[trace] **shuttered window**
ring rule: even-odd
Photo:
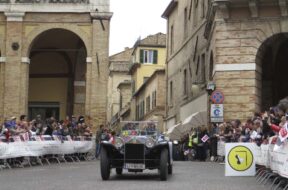
[[[140,63],[145,64],[157,64],[158,60],[158,51],[156,50],[145,50],[141,49],[140,52]]]

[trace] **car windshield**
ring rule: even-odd
[[[150,122],[152,121],[146,122],[142,122],[129,121],[125,122],[121,122],[122,126],[121,133],[122,136],[157,136],[158,132],[157,131],[157,123],[155,122]]]

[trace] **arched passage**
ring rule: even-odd
[[[41,114],[43,118],[47,118],[53,116],[58,119],[64,119],[66,115],[78,114],[84,114],[86,87],[85,89],[86,62],[87,52],[84,43],[79,36],[69,30],[61,29],[50,29],[38,35],[33,41],[30,50],[29,56],[30,60],[29,73],[29,89],[28,96],[29,106],[28,110],[30,119],[34,118],[36,114]]]
[[[262,67],[261,82],[261,109],[266,111],[269,107],[277,105],[280,100],[288,96],[288,84],[287,80],[288,62],[287,63],[288,57],[288,33],[282,33],[271,36],[263,42],[258,51],[256,63]]]

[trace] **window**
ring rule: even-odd
[[[189,14],[188,20],[189,19],[190,20],[191,19],[191,15],[192,9],[193,0],[190,0]]]
[[[143,100],[141,101],[140,101],[138,105],[136,107],[136,119],[139,120],[143,119],[145,112],[144,108],[145,104],[144,100]]]
[[[170,31],[170,54],[173,54],[174,50],[174,28],[172,24]]]
[[[203,84],[206,80],[206,76],[205,71],[206,73],[205,69],[206,71],[205,66],[205,54],[204,52],[201,56],[201,80],[200,80]]]
[[[186,95],[187,93],[187,71],[188,70],[184,69],[183,74],[183,95]]]
[[[139,118],[139,105],[137,103],[136,108],[136,120],[140,119]]]
[[[200,57],[198,56],[196,68],[196,75],[198,76],[199,69],[200,61]]]
[[[145,50],[141,49],[140,52],[140,63],[144,63],[144,64],[146,63],[149,64],[147,63],[152,64],[157,64],[158,58],[158,51],[156,50]]]
[[[142,100],[141,105],[141,112],[140,119],[142,119],[144,117],[145,113],[145,104],[144,100]]]
[[[193,15],[193,23],[195,27],[197,24],[197,14],[198,16],[197,12],[198,4],[198,0],[194,0],[194,4]]]
[[[156,90],[152,92],[152,109],[156,108]]]
[[[187,19],[188,21],[187,16],[187,6],[184,10],[184,41],[186,39],[188,34],[187,25]]]
[[[173,83],[174,82],[170,81],[170,94],[169,92],[170,98],[170,105],[172,105],[173,99]]]
[[[150,97],[149,95],[146,99],[146,113],[150,112],[151,108],[150,105],[151,107]]]
[[[213,78],[213,71],[214,67],[213,69],[214,65],[213,57],[213,53],[211,50],[210,57],[209,72],[209,80],[212,80]]]
[[[120,110],[122,110],[123,104],[122,106],[123,102],[123,98],[121,93],[120,96],[120,104],[119,102],[120,106]]]
[[[131,82],[132,90],[132,94],[136,93],[135,92],[136,87],[135,86],[135,81],[133,79]]]
[[[204,18],[205,16],[205,1],[203,0],[201,3],[201,18]]]

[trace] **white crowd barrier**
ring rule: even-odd
[[[275,144],[276,141],[277,143],[277,136],[273,136],[275,137],[270,137],[269,142],[268,144],[262,144],[261,146],[257,146],[255,142],[253,149],[253,150],[255,161],[257,165],[265,166],[265,167],[270,169],[275,173],[283,177],[288,178],[288,143],[286,140],[280,145]],[[225,142],[221,141],[218,141],[218,145],[217,150],[218,156],[225,156]]]
[[[286,140],[280,145],[275,144],[276,141],[277,143],[277,137],[275,136],[276,137],[271,137],[269,141],[269,144],[263,144],[259,147],[255,145],[255,154],[256,164],[264,166],[271,169],[273,172],[278,174],[283,177],[288,178],[288,144]]]
[[[219,156],[223,156],[221,157],[225,156],[225,141],[221,139],[217,142],[217,155]]]
[[[22,136],[14,136],[10,138],[8,142],[5,137],[0,137],[0,159],[4,159],[20,157],[29,156],[41,156],[51,154],[67,154],[82,153],[86,153],[93,149],[93,143],[94,143],[90,137],[77,137],[73,139],[69,136],[64,137],[60,136],[43,136],[32,136],[29,140]]]

